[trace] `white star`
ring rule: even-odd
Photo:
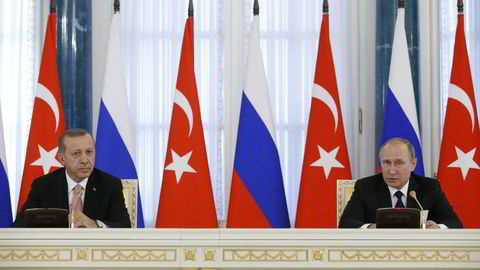
[[[468,173],[469,169],[480,169],[479,165],[473,160],[476,150],[476,148],[474,148],[467,153],[464,153],[462,150],[455,146],[457,157],[458,159],[449,165],[447,166],[449,167],[456,168],[460,168],[462,173],[463,179],[464,180],[465,180]]]
[[[176,180],[178,184],[184,172],[187,172],[196,173],[196,172],[188,163],[192,153],[192,151],[181,157],[172,149],[171,151],[172,153],[172,157],[173,161],[169,165],[165,167],[165,170],[168,170],[175,171]]]
[[[344,168],[344,167],[341,163],[336,160],[336,156],[338,152],[339,148],[339,146],[330,152],[326,152],[322,147],[318,146],[317,145],[319,152],[320,156],[321,157],[309,166],[318,167],[323,167],[324,169],[326,179],[327,179],[329,175],[332,168]]]
[[[62,164],[58,162],[59,161],[55,158],[58,151],[58,147],[55,148],[48,152],[42,147],[43,146],[38,145],[39,152],[40,154],[40,158],[30,164],[33,166],[41,166],[43,167],[44,175],[48,173],[49,172],[51,167],[62,167]]]

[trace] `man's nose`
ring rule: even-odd
[[[82,154],[80,157],[80,162],[83,163],[88,163],[88,159],[86,154]]]

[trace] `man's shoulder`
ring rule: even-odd
[[[433,178],[417,175],[413,173],[411,175],[413,179],[418,180],[416,181],[429,182],[434,182],[439,180]]]
[[[381,174],[377,174],[362,178],[361,178],[356,181],[356,185],[363,186],[377,185],[380,182],[378,181],[383,181],[382,174],[380,173]]]
[[[415,181],[418,184],[422,186],[426,186],[428,187],[439,184],[439,181],[436,179],[428,177],[416,175],[417,174],[412,173],[411,178],[411,180]]]
[[[56,180],[61,179],[62,176],[65,177],[65,170],[64,168],[60,168],[47,174],[34,179],[33,183],[36,185],[48,185],[52,183],[58,181]]]
[[[91,176],[97,180],[95,181],[102,181],[106,183],[120,183],[121,180],[118,178],[110,174],[96,168],[94,168],[92,173]]]

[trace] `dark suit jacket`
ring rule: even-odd
[[[84,199],[84,206],[83,213],[93,220],[100,220],[109,227],[114,228],[131,228],[130,219],[125,204],[121,181],[113,176],[96,169],[95,168],[90,176],[86,187]],[[31,208],[61,208],[69,210],[68,199],[68,188],[65,169],[62,168],[34,180],[26,202],[17,217],[13,225],[15,227],[24,227],[24,210]]]
[[[387,185],[384,181],[382,174],[379,174],[369,177],[357,180],[355,186],[354,191],[350,200],[345,208],[339,223],[339,228],[358,228],[367,223],[376,223],[376,209],[383,208],[392,207],[391,196]],[[432,220],[439,224],[443,224],[450,228],[463,228],[462,224],[457,216],[454,212],[445,195],[441,190],[439,182],[435,179],[418,176],[412,173],[409,182],[408,192],[414,190],[420,203],[425,210],[429,210],[428,216],[428,220]],[[407,208],[420,208],[412,197],[407,195]]]

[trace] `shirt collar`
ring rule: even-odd
[[[389,186],[387,185],[389,189],[391,197],[395,196],[394,195],[397,191],[401,191],[406,198],[407,196],[407,195],[409,184],[409,180],[401,189],[397,189]]]
[[[86,190],[86,186],[88,181],[88,177],[84,179],[83,179],[78,183],[71,178],[67,172],[66,168],[65,171],[67,181],[68,189],[69,193],[77,184],[79,184],[84,188],[82,189]]]

